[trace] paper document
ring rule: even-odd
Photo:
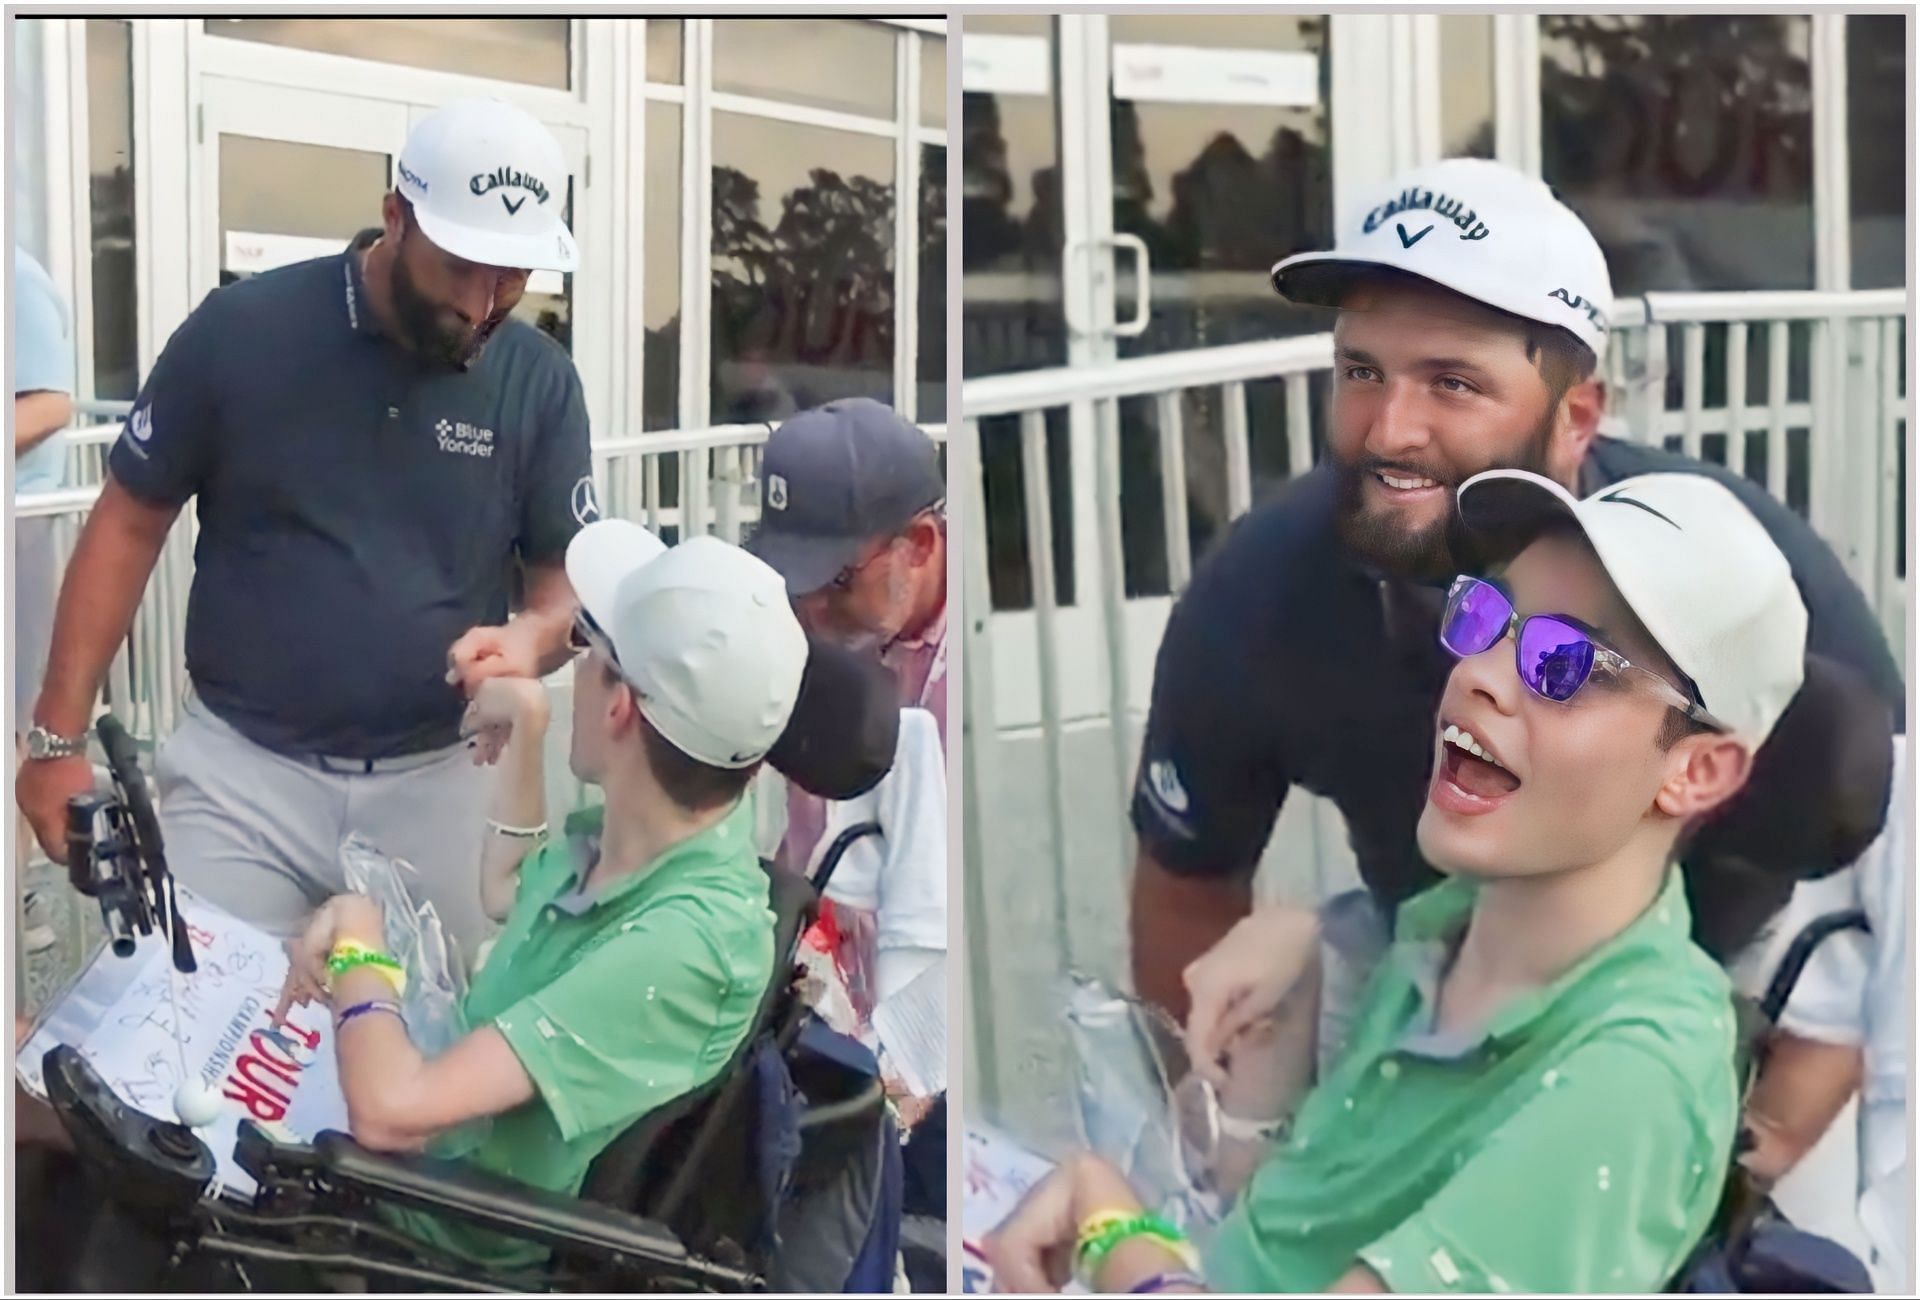
[[[967,1294],[991,1291],[991,1274],[980,1248],[988,1234],[1000,1225],[1025,1194],[1053,1168],[1053,1163],[988,1124],[970,1123],[966,1135],[962,1227],[964,1253],[962,1286]]]
[[[233,1160],[239,1122],[250,1117],[284,1137],[307,1142],[324,1129],[347,1130],[346,1110],[337,1073],[329,1008],[317,1003],[292,1009],[284,1033],[269,1026],[287,972],[287,956],[278,940],[179,889],[177,895],[199,969],[192,976],[172,973],[170,943],[159,933],[142,938],[131,956],[120,959],[104,946],[72,984],[52,1002],[17,1057],[16,1076],[29,1093],[45,1099],[43,1064],[46,1053],[61,1042],[78,1048],[123,1103],[156,1118],[175,1122],[174,1095],[182,1080],[182,1050],[175,1037],[176,1005],[186,1070],[217,1092],[223,1105],[218,1120],[199,1134],[216,1156],[219,1182],[227,1189],[249,1196],[256,1184]]]
[[[946,961],[944,955],[893,995],[878,1003],[872,1016],[874,1028],[891,1066],[914,1095],[931,1098],[945,1092],[947,1085],[947,994]]]

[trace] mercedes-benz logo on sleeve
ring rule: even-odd
[[[572,490],[571,499],[572,514],[580,525],[584,526],[600,518],[601,512],[593,478],[589,475],[579,479]]]

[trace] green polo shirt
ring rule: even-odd
[[[744,799],[722,822],[668,850],[646,868],[582,892],[579,884],[598,853],[599,812],[570,819],[567,839],[548,843],[524,862],[514,906],[487,962],[477,974],[461,1009],[469,1028],[491,1024],[507,1039],[537,1089],[535,1099],[511,1111],[442,1134],[428,1147],[431,1154],[462,1160],[541,1188],[577,1193],[594,1158],[638,1118],[715,1077],[746,1037],[773,970],[774,923],[767,879],[753,850],[751,810]],[[414,1212],[399,1213],[408,1232],[472,1259],[504,1267],[537,1262],[545,1253]]]
[[[1553,983],[1506,1006],[1477,1034],[1444,1034],[1433,1030],[1438,982],[1472,911],[1477,887],[1453,878],[1408,901],[1399,912],[1396,941],[1374,973],[1343,1056],[1299,1109],[1292,1138],[1261,1167],[1208,1250],[1208,1282],[1223,1292],[1323,1292],[1359,1259],[1396,1292],[1649,1292],[1664,1289],[1709,1226],[1728,1166],[1738,1113],[1732,992],[1724,972],[1689,940],[1690,917],[1679,874],[1673,871],[1648,912]]]

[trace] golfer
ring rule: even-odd
[[[372,246],[267,272],[212,292],[168,341],[109,456],[109,474],[67,570],[17,796],[45,850],[63,861],[66,800],[92,783],[84,742],[99,688],[179,511],[194,500],[199,527],[185,637],[192,696],[155,769],[171,868],[188,888],[239,917],[284,937],[299,933],[313,908],[346,888],[336,854],[343,836],[356,831],[416,868],[418,886],[469,955],[487,929],[474,873],[487,829],[490,772],[474,764],[458,733],[467,695],[492,675],[537,676],[564,661],[575,602],[562,563],[572,535],[596,515],[582,387],[570,359],[551,338],[510,317],[533,270],[574,271],[577,247],[563,219],[568,179],[559,144],[532,116],[499,100],[450,102],[418,125],[403,148]]]
[[[1450,578],[1474,567],[1459,531],[1454,490],[1477,472],[1502,467],[1534,471],[1584,498],[1633,475],[1673,471],[1708,475],[1734,492],[1785,556],[1810,619],[1808,650],[1851,666],[1903,717],[1904,686],[1871,610],[1835,556],[1798,515],[1736,472],[1598,434],[1606,394],[1599,371],[1613,298],[1605,258],[1587,227],[1540,182],[1491,161],[1454,158],[1410,172],[1362,198],[1333,250],[1292,256],[1275,267],[1274,285],[1289,300],[1338,308],[1327,461],[1239,522],[1175,605],[1159,652],[1132,813],[1139,844],[1131,904],[1134,979],[1140,992],[1184,1014],[1181,972],[1250,910],[1253,874],[1284,798],[1296,785],[1330,798],[1344,814],[1363,879],[1381,918],[1438,879],[1414,835],[1433,761],[1428,726],[1451,666],[1434,636]],[[1797,872],[1852,859],[1879,833],[1878,809],[1856,826],[1828,825],[1835,801],[1762,747],[1749,788],[1689,845],[1682,861],[1697,940],[1723,961],[1746,945],[1787,900]],[[1752,812],[1772,807],[1804,807],[1799,837],[1746,834]]]

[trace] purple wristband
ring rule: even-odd
[[[378,999],[360,1002],[341,1010],[336,1016],[336,1027],[342,1027],[354,1018],[375,1011],[387,1011],[401,1017],[402,1009],[398,1002],[388,999]]]
[[[1194,1273],[1182,1270],[1156,1274],[1129,1289],[1129,1294],[1147,1294],[1164,1292],[1178,1286],[1182,1286],[1205,1290],[1204,1280]]]

